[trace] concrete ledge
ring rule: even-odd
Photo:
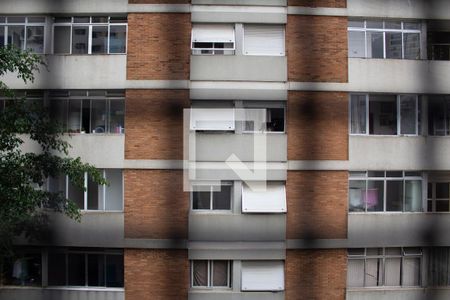
[[[338,170],[336,171],[344,170],[344,171],[349,169],[349,161],[339,161],[335,160],[325,161],[310,160],[312,161],[298,160],[291,160],[289,161],[288,162],[288,170]]]
[[[237,300],[235,299],[244,300],[285,300],[285,292],[246,292],[224,291],[213,291],[209,290],[205,291],[198,291],[190,290],[188,296],[188,300]]]
[[[347,300],[390,300],[394,299],[399,300],[423,300],[427,299],[440,300],[445,300],[450,298],[450,288],[432,288],[410,287],[384,287],[382,288],[376,287],[374,288],[347,288],[346,297]]]
[[[40,14],[59,13],[63,13],[72,15],[81,14],[116,13],[126,14],[127,10],[128,0],[64,0],[2,0],[0,3],[0,10],[2,14]]]
[[[250,260],[272,260],[285,259],[285,242],[190,242],[188,247],[189,249],[189,259],[227,259]]]
[[[127,9],[128,13],[190,13],[190,5],[188,4],[128,4]]]
[[[126,80],[125,84],[127,89],[189,89],[189,80]]]
[[[343,8],[322,8],[324,7],[316,8],[305,7],[293,6],[289,6],[287,12],[287,14],[292,15],[307,15],[338,16],[347,16],[348,12],[347,9]]]
[[[193,5],[191,8],[191,21],[197,23],[203,22],[226,23],[255,23],[278,24],[284,24],[287,22],[286,7],[265,6],[260,6],[256,7],[252,6],[241,6],[197,5]]]

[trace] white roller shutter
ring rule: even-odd
[[[192,30],[192,43],[197,42],[224,42],[228,43],[233,42],[234,44],[235,38],[234,29],[234,25],[228,24],[194,24]]]
[[[226,108],[215,109],[217,108],[191,108],[190,112],[190,130],[200,130],[223,131],[229,131],[235,129],[235,122],[234,109],[230,108],[224,109]]]
[[[284,261],[242,261],[241,282],[241,291],[284,291]]]
[[[285,213],[287,210],[285,184],[280,182],[273,182],[271,183],[267,183],[266,191],[255,191],[245,184],[243,184],[242,193],[242,213]]]
[[[244,25],[244,54],[248,55],[277,56],[285,56],[285,50],[284,25]]]

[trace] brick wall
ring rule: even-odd
[[[340,8],[346,8],[346,0],[288,0],[288,5],[293,6],[315,7],[321,7]]]
[[[189,107],[189,92],[185,90],[126,90],[125,139],[125,159],[177,159],[179,160],[183,158],[183,109]]]
[[[321,16],[288,15],[288,19],[286,27],[286,41],[288,64],[288,78],[290,81],[309,82],[348,82],[348,64],[347,59],[348,55],[347,32],[347,17]]]
[[[125,238],[171,239],[187,239],[188,225],[189,199],[189,194],[183,191],[183,174],[181,170],[124,170],[124,198]]]
[[[287,119],[288,151],[288,160],[348,160],[348,94],[341,92],[310,92],[290,91],[288,96]]]
[[[288,171],[286,186],[287,198],[287,239],[343,239],[347,237],[348,195],[348,173],[345,171]]]
[[[286,285],[285,300],[344,300],[345,296],[347,265],[347,257],[345,249],[332,249],[330,250],[287,250],[286,257],[286,263],[285,278]]]
[[[178,299],[182,300],[188,298],[189,278],[189,264],[187,250],[159,250],[141,249],[137,250],[131,249],[125,249],[124,259],[125,263],[125,299],[130,300],[169,300]]]
[[[164,13],[130,13],[128,16],[128,42],[127,65],[127,79],[132,80],[189,80],[190,48],[191,24],[190,18],[190,14]]]

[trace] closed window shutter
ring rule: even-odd
[[[234,30],[234,26],[229,24],[194,24],[192,30],[192,43],[201,42],[213,42],[234,43],[235,39]]]
[[[241,291],[280,291],[284,290],[284,261],[242,261],[241,286]]]
[[[279,56],[285,56],[285,50],[284,26],[280,25],[244,25],[244,52],[246,55]]]
[[[235,129],[235,124],[234,109],[224,108],[217,109],[201,108],[192,108],[190,111],[190,130],[201,130],[224,131],[229,131]]]
[[[266,188],[261,190],[253,190],[245,184],[243,185],[242,194],[242,213],[284,213],[287,211],[286,198],[286,193],[284,183],[272,182],[267,184]]]

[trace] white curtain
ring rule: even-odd
[[[266,128],[266,110],[264,109],[245,109],[245,131],[263,132]]]

